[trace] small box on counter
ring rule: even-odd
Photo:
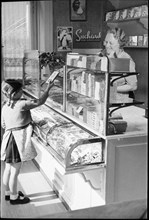
[[[127,122],[123,120],[118,120],[120,119],[116,120],[110,120],[108,123],[108,134],[120,134],[125,132],[127,127]]]

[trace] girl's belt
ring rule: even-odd
[[[22,126],[8,129],[5,130],[7,131],[11,130],[10,131],[20,130],[25,128],[30,124],[32,123],[28,123],[27,125]]]

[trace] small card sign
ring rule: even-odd
[[[76,111],[79,115],[83,109],[82,105],[81,107],[80,105]]]
[[[59,70],[57,70],[53,72],[47,80],[46,83],[53,82],[58,75],[59,74]]]

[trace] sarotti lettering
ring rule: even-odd
[[[76,40],[77,42],[84,41],[99,41],[101,37],[101,32],[100,32],[97,34],[92,34],[91,31],[87,31],[87,33],[85,34],[82,33],[82,29],[77,29],[75,33],[76,35]]]

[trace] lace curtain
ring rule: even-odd
[[[30,49],[31,48],[30,23],[30,2],[25,1],[22,1],[18,2],[3,2],[2,5],[2,11],[1,9],[2,15],[2,56],[3,60],[2,65],[3,66],[2,73],[4,79],[9,78],[16,78],[14,79],[22,78],[22,60],[24,52],[24,50]]]

